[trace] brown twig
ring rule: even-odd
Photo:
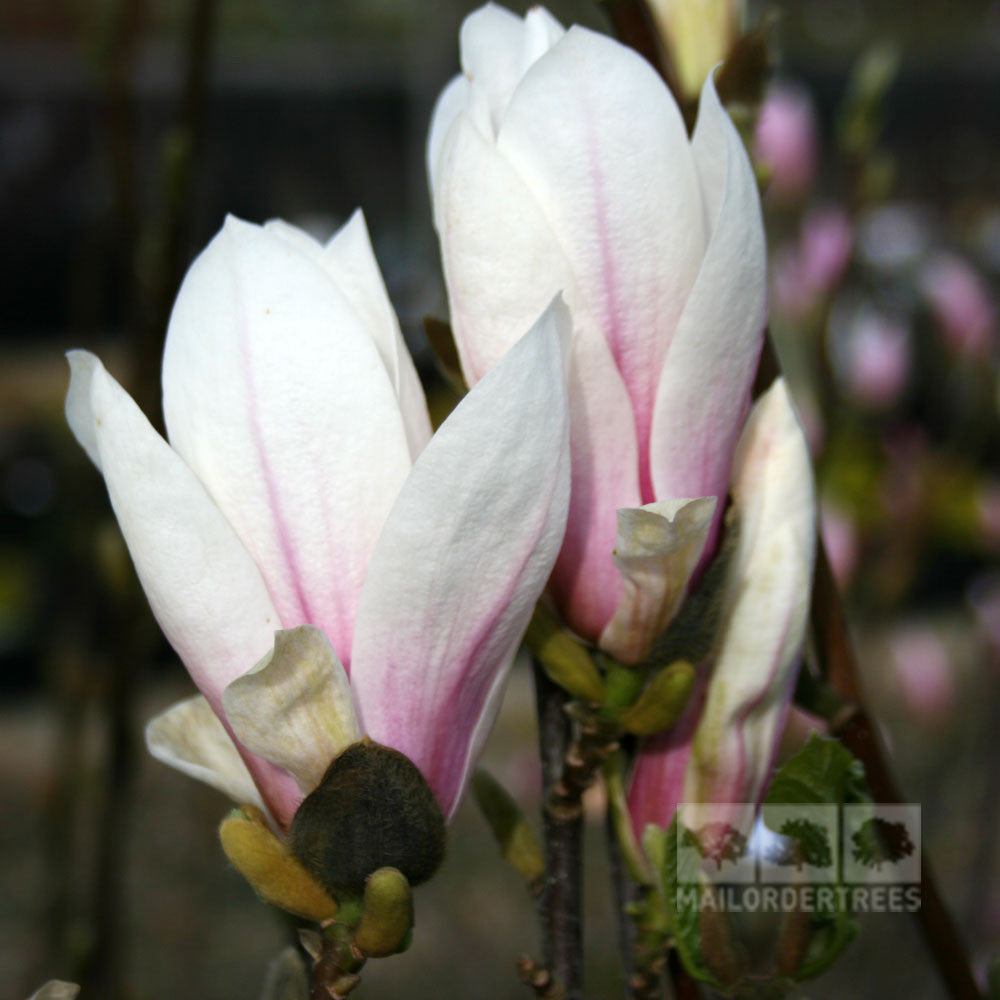
[[[676,950],[671,950],[668,961],[668,972],[671,983],[674,1000],[701,1000],[701,992],[697,983],[688,973],[684,967]]]
[[[542,668],[534,665],[543,791],[543,824],[546,873],[537,905],[543,932],[544,968],[551,973],[566,1000],[580,1000],[582,979],[581,857],[583,824],[581,810],[571,810],[567,816],[552,808],[553,790],[563,778],[565,757],[571,743],[572,727],[565,710],[569,696],[550,680]]]
[[[522,982],[533,990],[535,996],[547,1000],[562,1000],[565,996],[564,992],[549,970],[530,957],[525,955],[518,961],[518,972]]]
[[[361,983],[361,978],[358,973],[365,963],[364,957],[357,954],[350,946],[349,940],[338,935],[332,938],[324,936],[322,950],[314,961],[311,972],[310,1000],[342,1000]]]
[[[560,774],[547,792],[547,806],[558,817],[569,819],[582,815],[583,809],[583,795],[593,783],[599,770],[619,746],[619,728],[609,726],[594,713],[584,709],[568,713],[576,725],[568,747],[563,756]]]

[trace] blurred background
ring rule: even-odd
[[[147,758],[141,738],[143,720],[191,690],[185,674],[159,636],[134,580],[99,479],[63,422],[66,348],[94,349],[157,423],[159,354],[171,302],[186,266],[230,212],[256,222],[280,215],[324,237],[363,205],[379,261],[435,410],[449,405],[420,326],[424,315],[447,316],[422,163],[426,128],[436,93],[457,69],[457,29],[472,0],[227,0],[41,0],[0,4],[0,655],[0,995],[24,998],[50,976],[84,983],[83,998],[258,997],[269,958],[292,940],[291,927],[258,903],[218,850],[215,827],[228,806],[219,796]],[[923,804],[923,839],[978,969],[985,973],[1000,933],[1000,749],[1000,378],[997,307],[1000,253],[1000,3],[942,0],[791,0],[749,9],[748,23],[771,16],[776,74],[758,118],[742,120],[766,187],[765,208],[771,246],[772,330],[815,455],[827,546],[850,612],[869,694],[908,797]],[[441,876],[418,892],[416,945],[406,955],[368,967],[361,996],[519,998],[515,959],[538,949],[531,903],[516,875],[500,862],[482,819],[465,804]],[[944,996],[905,916],[869,917],[846,959],[801,996]],[[539,797],[529,677],[517,673],[487,763],[528,808]],[[594,997],[620,995],[598,797],[593,798],[586,958]],[[598,2],[551,2],[560,20],[610,30]]]

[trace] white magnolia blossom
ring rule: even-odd
[[[433,438],[421,389],[378,270],[359,212],[324,246],[283,221],[260,227],[231,218],[188,271],[171,316],[163,364],[163,397],[169,444],[155,432],[133,401],[92,354],[72,352],[67,414],[74,433],[103,474],[118,520],[154,614],[204,696],[186,700],[151,722],[147,740],[153,754],[244,802],[263,805],[283,828],[339,750],[362,733],[407,755],[426,777],[446,815],[452,813],[493,720],[513,655],[560,547],[568,502],[569,474],[564,352],[569,320],[560,301],[535,316],[503,363],[463,400]]]

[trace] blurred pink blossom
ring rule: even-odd
[[[951,253],[941,253],[931,258],[921,272],[920,285],[950,347],[963,356],[982,356],[991,350],[995,341],[997,318],[995,301],[984,280],[969,263]]]
[[[843,357],[844,374],[847,390],[858,402],[873,408],[883,408],[893,403],[899,396],[905,385],[911,366],[911,350],[909,332],[906,326],[873,311],[864,311],[846,333]]]
[[[793,201],[802,196],[810,186],[816,170],[818,141],[814,107],[810,96],[804,89],[787,85],[779,85],[772,88],[765,99],[758,118],[754,138],[754,159],[771,170],[767,196],[778,201]]]
[[[1000,481],[994,481],[989,483],[980,490],[976,500],[976,504],[979,526],[989,546],[1000,548]]]
[[[908,625],[900,628],[888,641],[898,690],[904,702],[914,716],[928,722],[937,721],[951,710],[955,701],[955,686],[950,658],[944,643],[932,628],[921,625]]]
[[[812,211],[804,220],[797,245],[792,249],[786,248],[776,254],[773,275],[773,287],[776,303],[781,310],[794,318],[803,316],[840,283],[849,262],[853,243],[853,233],[849,218],[841,207],[830,206]]]
[[[978,576],[969,587],[968,600],[973,610],[979,627],[992,647],[996,657],[1000,660],[1000,572]]]
[[[850,258],[853,242],[853,233],[850,221],[844,209],[838,206],[829,206],[811,212],[804,221],[800,241],[800,263],[803,279],[811,288],[823,293],[830,291],[842,278]]]
[[[845,587],[852,577],[858,561],[859,547],[857,530],[853,520],[844,510],[830,503],[824,503],[821,508],[821,531],[826,550],[836,582],[841,588]]]

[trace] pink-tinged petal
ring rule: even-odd
[[[344,296],[350,303],[377,346],[390,377],[403,416],[412,459],[416,458],[430,440],[431,426],[424,393],[411,357],[404,341],[396,314],[391,303],[374,253],[363,213],[358,208],[348,221],[328,242],[322,252],[322,262]]]
[[[732,494],[737,540],[723,587],[721,624],[712,654],[700,677],[699,699],[704,698],[703,708],[690,706],[678,728],[640,753],[630,791],[630,808],[638,831],[651,822],[668,827],[678,802],[757,802],[769,774],[791,696],[807,620],[814,551],[816,511],[808,448],[781,378],[757,402],[748,419],[733,461]]]
[[[642,662],[675,615],[686,593],[688,583],[705,547],[717,501],[712,497],[658,501],[640,508],[618,510],[614,561],[622,575],[624,590],[614,615],[601,634],[599,646],[620,662],[633,665]]]
[[[60,980],[49,980],[40,987],[28,1000],[76,1000],[80,992],[80,985]]]
[[[711,235],[699,273],[670,346],[657,392],[650,450],[653,482],[657,497],[686,496],[719,496],[716,524],[720,518],[734,449],[748,405],[765,323],[765,242],[755,178],[739,136],[719,101],[710,77],[703,88],[698,121],[692,145],[702,184],[702,194]]]
[[[396,503],[374,553],[359,608],[352,680],[364,731],[374,739],[406,753],[427,778],[446,814],[454,812],[485,733],[480,721],[495,708],[496,696],[561,545],[569,494],[568,420],[563,355],[570,322],[564,305],[557,300],[494,369],[465,397],[419,458]]]
[[[227,720],[240,742],[254,753],[289,772],[296,780],[304,796],[317,787],[332,761],[349,745],[363,736],[357,724],[350,682],[326,635],[314,626],[304,625],[293,629],[276,631],[274,638],[274,648],[252,669],[233,681],[223,692],[223,703]]]
[[[628,395],[602,331],[586,309],[567,258],[550,229],[542,210],[512,169],[464,115],[456,122],[443,153],[438,191],[438,224],[453,327],[465,374],[471,385],[497,362],[560,289],[573,315],[574,328],[570,386],[572,416],[573,488],[567,537],[553,579],[553,590],[562,611],[575,630],[595,640],[613,613],[621,591],[621,578],[611,558],[615,535],[615,509],[639,506],[638,461],[633,415]]]
[[[580,301],[570,303],[577,323],[581,306],[606,339],[632,401],[639,454],[642,503],[654,500],[648,465],[649,436],[658,378],[705,247],[704,220],[694,162],[681,115],[663,82],[642,56],[606,37],[575,26],[525,74],[511,98],[498,133],[497,148],[537,200],[573,270]],[[698,492],[674,492],[671,496],[695,496]]]
[[[286,237],[231,218],[189,270],[175,304],[168,333],[163,366],[164,408],[171,443],[201,480],[260,568],[284,628],[310,622],[324,629],[343,663],[348,665],[356,607],[371,551],[411,463],[410,448],[397,396],[371,333],[320,263]]]
[[[707,694],[708,670],[703,666],[698,675],[693,692],[680,718],[670,730],[643,743],[630,779],[628,793],[628,805],[634,832],[640,838],[648,825],[653,824],[665,829],[669,827],[677,807],[682,800],[692,743]]]
[[[151,756],[173,768],[220,791],[239,805],[250,804],[266,811],[266,806],[234,742],[204,696],[198,695],[175,704],[149,721],[145,729],[146,746]]]
[[[152,610],[162,630],[217,715],[222,719],[221,694],[224,687],[255,663],[268,650],[279,617],[256,565],[200,482],[183,461],[153,429],[134,402],[93,356],[76,350],[68,355],[73,376],[67,399],[67,415],[72,429],[96,459],[106,482],[112,506]],[[291,776],[244,750],[243,760],[279,822],[288,821],[300,796]]]
[[[705,707],[694,738],[684,788],[684,801],[705,802],[756,802],[762,792],[771,767],[792,692],[808,613],[812,552],[801,548],[794,526],[784,526],[761,539],[745,572],[749,574],[731,611],[717,659],[714,664]]]

